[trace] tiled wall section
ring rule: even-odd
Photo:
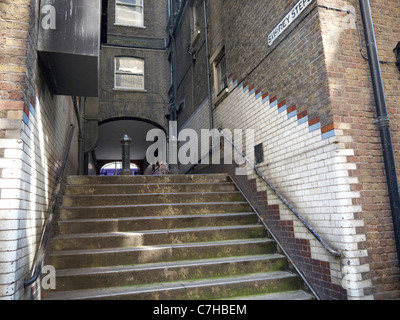
[[[0,249],[2,257],[0,265],[0,296],[16,299],[29,297],[30,291],[25,291],[23,287],[23,280],[27,277],[35,255],[45,219],[48,213],[48,208],[53,198],[56,174],[60,171],[61,163],[70,122],[74,124],[71,101],[70,97],[56,97],[52,100],[49,95],[45,95],[42,100],[38,97],[33,98],[37,101],[29,106],[29,115],[24,112],[21,135],[21,139],[9,140],[5,149],[4,157],[1,161],[2,175],[0,180],[1,188],[0,213]],[[73,147],[70,158],[77,154]],[[67,115],[67,119],[63,118]]]
[[[362,265],[360,258],[365,257],[367,252],[359,249],[361,244],[365,239],[365,235],[357,233],[357,228],[363,226],[363,220],[355,219],[355,214],[361,211],[361,207],[353,204],[355,199],[360,198],[360,193],[352,190],[351,185],[357,183],[358,179],[349,175],[349,170],[353,170],[355,165],[347,162],[347,158],[354,154],[353,150],[345,148],[345,142],[350,138],[343,135],[343,125],[338,123],[322,128],[318,119],[309,119],[306,112],[298,113],[295,106],[288,106],[285,101],[281,101],[276,97],[250,84],[242,82],[232,75],[229,79],[229,95],[214,109],[215,127],[226,129],[255,129],[255,146],[263,142],[264,150],[264,162],[258,165],[259,169],[280,191],[323,238],[335,248],[343,251],[344,255],[342,259],[333,258],[325,250],[267,186],[264,182],[253,174],[248,176],[249,181],[256,181],[256,190],[258,194],[266,193],[269,208],[279,207],[279,220],[293,225],[294,236],[296,243],[309,243],[310,258],[308,263],[311,277],[315,274],[316,264],[328,270],[328,275],[324,275],[328,288],[322,288],[322,295],[326,298],[332,297],[332,288],[337,287],[336,291],[347,290],[347,298],[371,298],[364,295],[364,288],[372,284],[368,281],[362,281],[361,274],[368,271],[368,265]],[[187,123],[185,128],[197,128],[200,124],[201,114],[208,110],[208,104],[204,103]]]
[[[210,129],[209,105],[209,101],[207,97],[197,108],[195,113],[186,121],[180,130],[189,129],[196,131],[198,137],[202,137],[201,136],[201,129]],[[185,173],[192,168],[194,164],[190,164],[186,165],[180,165],[180,172]],[[201,155],[201,149],[200,138],[199,139],[198,150],[198,154]],[[179,144],[179,149],[185,143],[181,142]],[[201,158],[199,156],[199,161]]]

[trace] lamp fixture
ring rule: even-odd
[[[394,51],[396,55],[396,62],[397,60],[396,64],[399,71],[400,71],[400,42],[399,42],[394,50]]]

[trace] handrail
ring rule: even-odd
[[[308,288],[317,300],[321,300],[320,296],[318,294],[307,279],[294,260],[292,259],[279,240],[272,231],[271,229],[262,217],[261,215],[258,211],[252,204],[238,184],[231,176],[228,176],[229,178],[245,199],[246,201],[258,217],[260,221],[264,226],[269,234],[273,239],[276,243],[283,254],[288,260],[307,286]]]
[[[275,193],[284,203],[289,209],[302,223],[307,229],[322,245],[330,254],[336,257],[342,257],[342,251],[333,248],[325,242],[322,238],[307,222],[288,201],[272,184],[259,170],[246,156],[243,152],[241,152],[229,138],[224,134],[222,129],[217,129],[220,133],[233,147],[245,160],[253,169],[257,174],[261,178],[262,178]]]
[[[33,264],[31,271],[32,276],[28,279],[24,281],[24,288],[28,287],[36,282],[41,272],[43,260],[50,230],[50,227],[53,220],[54,209],[59,199],[61,187],[61,182],[62,182],[69,155],[70,150],[75,129],[75,125],[71,124],[69,129],[69,133],[66,147],[61,168],[61,169],[56,179],[56,184],[55,191],[53,194],[54,198],[51,203],[48,211],[49,215],[47,221],[36,256],[36,263]]]

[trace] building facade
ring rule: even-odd
[[[329,254],[259,176],[250,171],[246,177],[235,177],[252,201],[322,297],[328,299],[382,299],[399,298],[399,269],[379,132],[376,127],[377,117],[359,5],[358,1],[217,1],[207,2],[206,18],[200,1],[186,1],[176,42],[182,41],[181,49],[190,43],[190,51],[179,50],[183,58],[177,76],[179,101],[185,101],[185,108],[180,115],[180,130],[190,128],[199,131],[210,126],[209,108],[211,99],[214,128],[254,130],[254,140],[243,148],[262,174],[272,183],[323,238],[334,247],[342,251],[342,258],[337,258]],[[393,51],[400,40],[393,36],[396,32],[398,4],[385,1],[370,1],[375,28],[390,118],[395,152],[398,156],[398,119],[397,112],[399,71],[395,64],[396,56]],[[236,174],[232,166],[200,166],[181,166],[182,173],[198,170],[202,172],[229,171]],[[212,94],[207,93],[207,74],[204,65],[209,62]],[[255,159],[255,147],[261,152],[261,158]],[[209,52],[205,52],[207,30]],[[364,45],[360,53],[360,39]],[[193,61],[193,51],[198,59]]]
[[[168,126],[166,116],[169,106],[169,92],[171,85],[171,73],[168,53],[169,43],[168,23],[169,19],[169,9],[167,1],[127,1],[109,0],[102,3],[103,12],[102,35],[100,54],[99,93],[97,115],[98,133],[97,143],[91,146],[96,149],[97,171],[101,170],[101,166],[111,161],[120,160],[121,155],[119,140],[124,134],[128,134],[133,140],[132,145],[131,159],[137,163],[142,173],[147,169],[146,150],[149,145],[146,141],[146,133],[153,128],[166,130]]]
[[[169,133],[168,120],[177,120],[178,133],[190,128],[201,136],[201,130],[219,128],[232,133],[231,139],[257,168],[258,174],[250,167],[241,175],[237,169],[245,162],[222,136],[219,141],[233,150],[235,161],[208,164],[201,160],[210,155],[199,148],[195,162],[178,166],[181,173],[223,172],[229,173],[254,207],[262,215],[276,237],[322,299],[400,299],[399,260],[380,135],[376,123],[378,118],[359,1],[351,0],[251,0],[164,0],[110,0],[74,1],[2,0],[0,4],[0,172],[0,299],[27,299],[40,297],[40,282],[25,289],[24,282],[32,273],[37,252],[53,201],[69,138],[72,142],[64,174],[98,174],[103,166],[120,160],[120,138],[127,133],[132,139],[131,158],[141,173],[152,174],[156,168],[149,166],[146,157],[148,131],[155,128]],[[400,165],[400,137],[398,109],[400,81],[396,52],[400,4],[389,0],[370,0],[390,122],[397,169]],[[283,196],[329,246],[340,252],[341,256],[331,255],[278,196]],[[279,191],[278,195],[260,176],[264,177]],[[59,42],[60,35],[69,41]]]

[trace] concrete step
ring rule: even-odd
[[[244,212],[240,213],[226,213],[191,215],[152,216],[147,217],[127,218],[103,219],[79,219],[61,220],[58,224],[59,235],[71,234],[90,233],[125,232],[142,231],[168,229],[195,228],[199,227],[228,226],[254,224],[258,222],[257,216],[252,212]]]
[[[238,296],[250,296],[260,294],[272,293],[298,290],[301,289],[301,283],[298,277],[294,274],[282,271],[274,271],[276,272],[258,273],[254,274],[222,278],[191,281],[182,281],[170,283],[162,283],[140,286],[93,289],[87,290],[79,290],[59,292],[51,292],[46,295],[47,300],[153,300],[196,300],[225,299]]]
[[[128,265],[159,262],[176,261],[195,259],[204,259],[246,255],[252,254],[266,254],[275,253],[277,248],[275,242],[269,239],[240,239],[242,240],[218,241],[214,242],[166,245],[104,249],[54,251],[50,257],[50,264],[57,269],[103,267],[117,265]]]
[[[315,298],[304,290],[298,290],[294,291],[289,291],[274,293],[265,294],[249,296],[233,298],[229,299],[231,300],[262,300],[279,301],[300,300],[314,300]]]
[[[57,270],[57,291],[76,290],[115,287],[122,286],[128,286],[179,281],[184,281],[198,279],[223,277],[262,272],[268,272],[282,270],[287,268],[287,259],[283,256],[279,254],[245,256],[200,260],[196,260],[173,262],[165,262],[132,266],[118,266],[106,268],[73,269],[61,270]]]
[[[230,182],[228,175],[224,174],[211,174],[209,175],[205,174],[203,175],[175,175],[153,176],[72,176],[68,177],[67,181],[68,185],[82,185],[105,184],[146,184],[169,183],[207,183]]]
[[[69,196],[64,196],[63,203],[63,207],[79,207],[102,206],[116,206],[142,204],[148,204],[191,203],[227,202],[244,201],[244,199],[241,193],[236,191],[231,192],[204,192],[182,193],[171,193],[167,194],[161,193],[137,194],[133,195],[113,195]]]
[[[247,212],[251,211],[251,208],[247,202],[243,201],[243,202],[236,201],[234,202],[187,203],[154,204],[127,205],[105,206],[79,207],[64,207],[61,209],[60,220],[73,219],[113,218],[156,216],[187,215],[194,214],[230,213],[231,212]]]
[[[245,226],[209,227],[182,229],[155,230],[147,231],[121,232],[88,234],[76,234],[62,235],[55,238],[54,245],[54,250],[78,250],[115,248],[141,246],[149,246],[165,244],[177,244],[192,243],[210,241],[218,241],[240,239],[246,239],[266,237],[266,231],[262,225],[249,225]]]
[[[225,182],[220,183],[177,183],[173,184],[171,183],[149,184],[102,184],[80,185],[68,185],[66,189],[66,194],[71,196],[76,195],[112,195],[114,194],[121,195],[155,193],[179,193],[202,192],[224,192],[237,191],[233,183]]]
[[[256,299],[307,299],[311,297],[301,290],[302,283],[299,276],[290,272],[287,258],[277,253],[277,244],[268,235],[263,225],[259,224],[258,217],[227,175],[221,175],[101,177],[69,177],[58,224],[59,235],[53,241],[54,249],[46,263],[55,267],[57,274],[57,289],[46,293],[46,299],[130,299],[145,300],[162,299],[171,300],[194,299],[237,299],[244,296]]]

